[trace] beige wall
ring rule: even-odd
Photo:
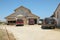
[[[60,12],[60,6],[59,4],[55,11],[55,18],[58,18],[60,15],[59,16]]]
[[[28,24],[27,23],[27,19],[25,18],[23,18],[24,22],[24,25]]]

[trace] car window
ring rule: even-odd
[[[23,22],[23,20],[19,19],[16,20],[19,22]]]
[[[46,25],[47,24],[49,23],[49,19],[47,17],[45,20]]]
[[[46,18],[45,21],[46,24],[54,24],[55,20],[54,19],[50,19]]]

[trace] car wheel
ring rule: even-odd
[[[18,26],[17,24],[16,26]]]

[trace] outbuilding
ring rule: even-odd
[[[15,12],[10,15],[6,17],[5,17],[7,21],[7,23],[11,25],[11,24],[14,25],[16,24],[16,19],[23,19],[24,23],[24,25],[27,25],[31,22],[28,20],[33,19],[34,20],[34,24],[38,24],[40,17],[39,17],[31,12],[29,9],[23,6],[21,6],[14,10]]]

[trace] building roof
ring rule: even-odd
[[[52,15],[51,17],[55,17],[55,13],[60,6],[60,3],[59,3],[56,9]]]
[[[39,17],[37,15],[33,14],[32,14],[30,10],[23,6],[21,6],[16,9],[15,10],[15,11],[20,8],[23,8],[27,10],[28,11],[30,12],[28,13],[27,13],[24,15],[22,16],[27,17]],[[22,13],[17,13],[15,12],[10,15],[4,18],[16,18],[18,14],[19,15],[22,15]]]

